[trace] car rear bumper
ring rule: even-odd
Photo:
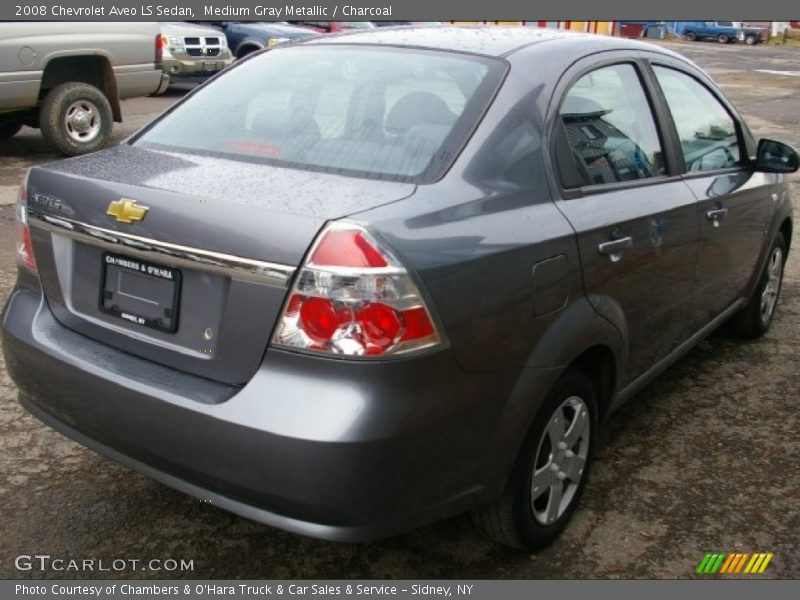
[[[82,444],[170,486],[251,519],[302,534],[338,541],[361,541],[395,534],[464,511],[499,494],[517,435],[498,435],[499,422],[516,380],[507,373],[465,374],[447,350],[419,358],[384,363],[362,364],[304,356],[269,350],[258,373],[244,387],[233,387],[188,375],[118,351],[67,329],[57,322],[39,293],[19,286],[10,297],[3,316],[3,343],[8,371],[19,388],[20,402],[42,421]]]

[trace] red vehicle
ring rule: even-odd
[[[334,33],[358,29],[371,29],[376,27],[373,23],[366,21],[361,22],[357,21],[342,21],[338,22],[330,21],[314,22],[304,21],[289,21],[290,24],[303,26],[314,30],[319,33]]]

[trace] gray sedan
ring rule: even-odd
[[[257,521],[323,539],[357,541],[387,536],[468,510],[491,536],[515,547],[536,549],[551,541],[567,523],[584,488],[601,427],[609,414],[711,331],[726,322],[744,336],[761,336],[772,322],[791,238],[792,217],[785,174],[798,169],[798,154],[778,141],[754,140],[742,118],[703,71],[672,51],[635,41],[533,29],[400,28],[318,38],[252,55],[192,93],[134,137],[114,149],[30,170],[19,197],[18,283],[4,311],[2,329],[6,361],[24,407],[60,432],[170,486]]]

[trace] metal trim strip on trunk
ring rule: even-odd
[[[143,259],[159,260],[167,257],[171,265],[212,272],[238,279],[247,280],[283,287],[287,287],[296,269],[294,266],[268,262],[169,243],[106,229],[70,219],[45,214],[28,207],[27,212],[29,225],[44,230],[65,235],[74,239],[110,250],[119,250],[124,247],[125,252]]]

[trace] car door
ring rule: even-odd
[[[652,82],[638,61],[605,62],[587,67],[586,60],[565,76],[571,83],[559,84],[557,121],[554,127],[554,161],[558,175],[561,199],[557,204],[577,233],[586,295],[597,311],[617,326],[627,343],[628,351],[623,385],[630,382],[667,355],[689,336],[692,285],[697,253],[696,200],[676,173],[674,141],[664,135],[655,116],[663,109],[652,102]]]
[[[771,195],[774,176],[755,172],[749,166],[752,140],[731,107],[701,74],[685,70],[675,63],[653,65],[654,73],[670,112],[679,142],[685,171],[684,182],[698,200],[698,213],[700,249],[695,278],[692,317],[694,327],[698,329],[723,312],[742,296],[757,266],[771,219],[774,205]]]

